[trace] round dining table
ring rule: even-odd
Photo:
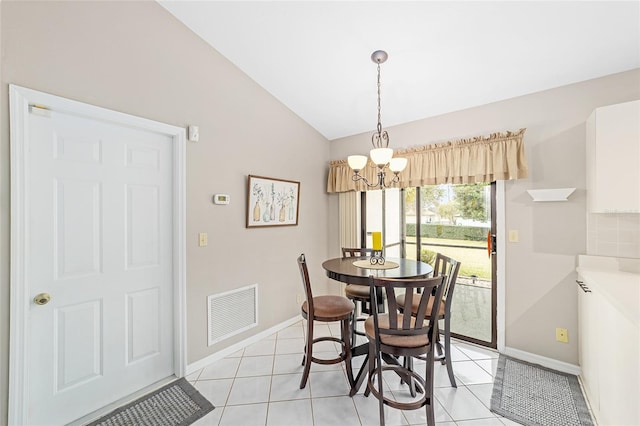
[[[402,279],[411,278],[424,278],[429,276],[433,271],[433,267],[427,263],[415,260],[402,258],[389,258],[385,259],[385,263],[389,266],[394,265],[399,265],[396,267],[391,267],[387,269],[377,269],[377,264],[370,267],[355,266],[354,262],[364,263],[360,261],[369,259],[365,257],[356,258],[352,257],[342,257],[340,258],[334,258],[324,261],[322,266],[326,271],[327,276],[332,279],[349,284],[363,285],[369,286],[369,275],[381,278],[398,278]]]
[[[387,258],[384,265],[367,265],[369,257],[343,257],[326,260],[322,265],[327,276],[334,280],[348,284],[369,286],[369,276],[402,279],[413,278],[427,278],[433,273],[433,267],[426,263],[410,259],[398,258]],[[362,355],[367,356],[356,376],[348,378],[351,385],[350,397],[355,395],[360,387],[367,369],[368,349],[368,344],[357,345],[356,342],[352,342],[351,355],[355,357]],[[384,359],[389,363],[396,361],[383,354]],[[378,312],[384,312],[384,302],[378,308]],[[382,301],[382,295],[378,292],[377,299]]]

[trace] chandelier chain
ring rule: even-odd
[[[382,130],[381,117],[381,85],[380,81],[381,71],[381,62],[379,59],[377,62],[377,118],[377,131],[372,134],[372,144],[374,148],[379,148],[388,147],[389,143],[389,137],[387,132]]]
[[[377,131],[380,138],[380,136],[382,131],[381,118],[381,86],[380,79],[381,69],[380,64],[378,61],[377,68],[377,110],[378,114],[377,119]]]

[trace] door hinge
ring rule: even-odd
[[[29,109],[30,113],[41,116],[46,117],[51,117],[51,110],[44,106],[40,105],[32,104],[33,105],[29,105]]]

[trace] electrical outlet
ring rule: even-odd
[[[556,328],[556,341],[564,343],[568,343],[568,330],[564,328]]]

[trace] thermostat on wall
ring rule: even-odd
[[[215,204],[225,205],[230,203],[230,196],[226,194],[215,194],[213,198],[214,205]]]

